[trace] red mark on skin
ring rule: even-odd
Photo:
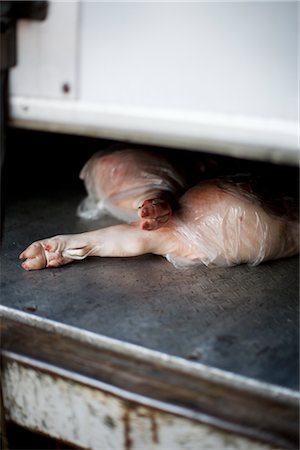
[[[49,263],[48,265],[47,263],[47,267],[51,268],[55,268],[60,266],[61,265],[60,262],[60,258],[59,256],[56,256],[52,257],[50,262]]]
[[[45,251],[49,252],[50,250],[51,252],[51,247],[49,244],[45,246]]]
[[[148,221],[144,221],[146,222],[141,223],[141,228],[145,230],[150,230],[152,228],[149,222]]]

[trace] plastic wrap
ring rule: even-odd
[[[155,230],[149,232],[141,229],[139,222],[128,224],[120,224],[84,233],[56,236],[32,243],[19,257],[26,260],[21,265],[26,270],[34,270],[46,267],[57,267],[78,259],[83,259],[89,256],[112,257],[128,257],[151,253],[164,256],[176,267],[183,268],[198,264],[204,264],[210,267],[227,267],[244,263],[256,265],[263,261],[291,256],[299,252],[299,225],[290,206],[293,204],[285,199],[275,199],[266,201],[254,191],[251,183],[245,181],[219,180],[204,181],[189,190],[180,198],[179,207],[167,223]]]
[[[176,267],[181,268],[189,267],[196,264],[204,264],[210,267],[218,266],[227,267],[243,263],[247,263],[254,266],[266,260],[282,258],[299,253],[299,225],[291,208],[284,208],[287,199],[279,199],[272,202],[274,208],[270,207],[270,202],[265,202],[253,189],[251,184],[246,181],[238,182],[234,180],[224,179],[203,182],[188,191],[182,198],[180,202],[180,209],[173,218],[172,224],[174,235],[178,243],[174,251],[166,254],[166,258]],[[281,211],[280,216],[277,209]]]
[[[177,198],[183,191],[185,187],[185,178],[172,163],[161,155],[141,149],[122,148],[121,150],[112,151],[108,153],[98,152],[87,162],[80,173],[80,177],[84,182],[88,195],[78,207],[77,214],[84,218],[98,218],[105,214],[109,214],[125,222],[130,222],[138,220],[138,209],[144,200],[162,197],[166,195],[170,198]]]

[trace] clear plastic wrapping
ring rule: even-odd
[[[115,257],[136,256],[148,253],[165,256],[175,267],[182,268],[197,264],[204,264],[210,267],[227,267],[244,263],[256,265],[263,261],[291,256],[299,252],[299,228],[298,221],[290,219],[290,212],[287,201],[264,202],[262,198],[253,191],[252,185],[246,182],[231,182],[218,179],[205,181],[186,191],[180,200],[179,207],[167,223],[155,230],[146,231],[139,226],[139,222],[128,224],[120,224],[84,233],[57,236],[32,243],[19,257],[26,260],[22,265],[25,270],[34,270],[46,267],[57,267],[77,259],[83,259],[88,256]],[[276,205],[275,212],[272,203]],[[285,212],[278,215],[278,211]]]
[[[285,207],[286,199],[274,201],[275,209],[280,206],[280,215],[271,208],[269,202],[265,203],[259,195],[253,191],[251,184],[245,181],[239,182],[227,179],[203,182],[186,192],[179,203],[181,207],[172,221],[175,237],[180,244],[175,251],[164,255],[175,267],[182,268],[197,264],[204,264],[210,267],[227,267],[243,263],[247,263],[254,266],[266,260],[282,258],[299,253],[299,225],[292,212]]]
[[[183,191],[185,187],[185,178],[174,164],[161,155],[142,149],[132,149],[127,147],[107,152],[98,152],[90,158],[81,171],[80,177],[84,182],[88,194],[78,207],[77,214],[84,218],[98,218],[105,214],[110,214],[125,222],[130,222],[138,220],[138,209],[145,199],[159,198],[165,194],[176,199]]]

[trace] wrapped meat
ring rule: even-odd
[[[109,214],[125,222],[137,221],[140,217],[141,227],[148,230],[157,228],[168,221],[171,215],[172,209],[177,199],[182,193],[186,186],[185,178],[178,168],[168,159],[157,153],[140,148],[129,148],[123,146],[107,153],[98,152],[87,162],[81,171],[80,177],[84,182],[88,195],[79,206],[77,212],[80,217],[87,218],[97,218],[105,214]]]
[[[299,252],[299,225],[295,217],[290,218],[288,212],[283,213],[286,203],[279,201],[281,207],[275,211],[270,203],[265,204],[260,196],[254,192],[251,184],[244,180],[215,179],[202,182],[187,191],[180,200],[180,207],[165,226],[150,232],[142,231],[137,223],[118,225],[86,233],[58,236],[32,243],[19,257],[26,260],[22,265],[25,270],[32,270],[47,267],[57,267],[88,256],[118,257],[133,256],[150,253],[164,256],[177,267],[188,267],[192,265],[203,264],[210,267],[219,266],[227,267],[244,263],[256,265],[264,261],[291,256]]]

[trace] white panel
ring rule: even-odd
[[[46,130],[61,131],[141,143],[217,152],[222,154],[292,164],[299,164],[298,75],[298,34],[299,2],[285,2],[109,2],[85,1],[80,3],[51,1],[48,20],[41,23],[20,21],[18,47],[19,65],[12,70],[11,107],[11,125]],[[71,86],[70,93],[64,93],[62,87],[65,82]],[[64,102],[71,98],[76,101]]]
[[[56,2],[50,1],[47,18],[41,22],[26,20],[19,20],[17,30],[17,66],[10,71],[11,94],[16,96],[20,95],[24,96],[50,98],[76,98],[76,76],[78,51],[77,47],[79,2]],[[69,92],[65,92],[63,88],[64,83],[69,86]]]
[[[212,151],[226,155],[291,164],[298,164],[299,160],[298,127],[297,123],[281,120],[230,115],[210,114],[154,108],[123,107],[116,105],[101,105],[100,103],[66,102],[18,97],[11,100],[11,114],[14,119],[13,124],[17,126],[57,132],[66,132],[97,137],[116,139],[147,144],[161,145],[186,149]]]
[[[296,121],[298,117],[297,64],[297,2],[206,2],[188,3],[140,2],[134,3],[84,2],[81,7],[80,24],[81,29],[80,50],[81,59],[80,70],[80,97],[83,102],[94,102],[103,105],[113,104],[131,106],[164,108],[185,111],[214,112],[286,119]]]

